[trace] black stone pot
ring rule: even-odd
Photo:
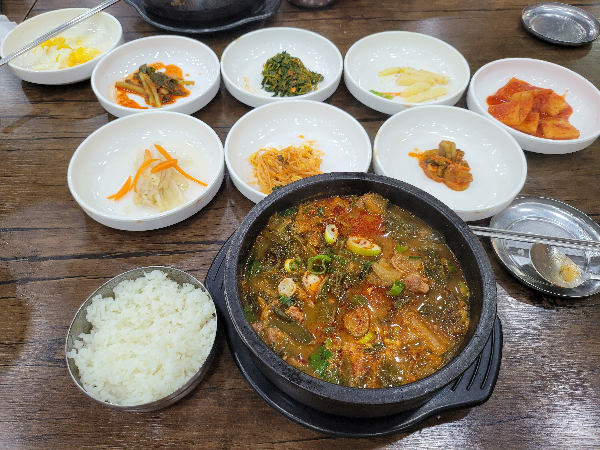
[[[464,222],[450,209],[432,196],[409,184],[379,175],[360,173],[331,173],[306,178],[278,190],[264,199],[251,210],[233,236],[225,261],[224,282],[227,307],[235,328],[260,371],[276,386],[291,397],[308,406],[327,413],[352,417],[380,417],[408,410],[421,405],[467,370],[482,351],[491,333],[496,316],[496,284],[489,260],[478,239]],[[249,251],[258,235],[264,228],[272,215],[305,201],[326,197],[368,193],[375,192],[423,220],[440,234],[459,260],[471,294],[471,321],[463,349],[450,363],[426,378],[398,387],[375,389],[352,388],[332,384],[303,373],[277,356],[260,338],[246,319],[240,300],[241,282]]]
[[[147,11],[157,16],[175,21],[194,22],[203,22],[221,19],[240,14],[254,6],[259,4],[264,0],[141,0]]]

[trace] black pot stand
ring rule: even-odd
[[[249,23],[266,19],[275,13],[280,7],[282,0],[266,0],[262,3],[254,6],[247,10],[233,16],[204,22],[185,20],[175,20],[163,17],[153,13],[147,9],[141,0],[125,0],[125,2],[132,6],[145,21],[159,28],[174,32],[182,33],[199,34],[212,33],[236,28]]]
[[[275,410],[289,419],[310,429],[329,435],[341,437],[377,437],[407,431],[430,417],[443,413],[477,406],[488,400],[492,393],[499,373],[502,347],[502,328],[500,320],[497,316],[492,331],[483,351],[469,368],[457,379],[439,392],[427,402],[417,408],[397,414],[375,418],[358,418],[339,416],[324,413],[308,407],[293,399],[273,385],[258,369],[252,360],[250,354],[237,333],[228,313],[225,299],[223,274],[226,254],[231,240],[228,240],[219,251],[206,276],[205,285],[211,294],[224,325],[228,346],[236,364],[242,374],[255,391]]]

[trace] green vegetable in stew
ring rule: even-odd
[[[387,294],[391,296],[397,296],[401,294],[405,286],[403,282],[396,280],[395,279],[394,283],[391,288],[388,292]]]
[[[332,354],[325,345],[322,345],[317,352],[311,355],[309,364],[312,369],[319,375],[323,377],[325,373],[329,366],[329,360],[332,356]]]

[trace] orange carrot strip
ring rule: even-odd
[[[132,187],[131,180],[131,176],[129,176],[125,183],[123,185],[119,190],[118,192],[110,196],[106,198],[108,199],[114,199],[114,201],[117,201],[123,197]]]
[[[139,177],[148,167],[152,162],[157,161],[159,160],[157,159],[146,159],[142,164],[136,173],[132,185],[133,183],[133,188],[136,193],[137,191],[137,187],[136,187]]]
[[[152,156],[151,155],[150,151],[147,149],[145,149],[145,159],[151,159]]]
[[[201,185],[206,187],[208,185],[207,184],[201,181],[196,179],[188,174],[177,164],[176,163],[173,167],[178,171],[185,177]],[[170,154],[168,154],[164,148],[158,144],[154,144],[157,149],[167,160],[168,161],[173,160],[173,159]]]
[[[154,145],[161,154],[166,160],[171,160],[173,159],[169,153],[161,146],[157,144],[154,144]]]
[[[176,165],[178,160],[176,159],[173,159],[165,161],[159,163],[151,169],[151,173],[155,173],[172,167]]]
[[[201,181],[196,179],[185,172],[180,166],[176,164],[174,167],[177,171],[178,171],[185,177],[201,185],[206,187],[208,185],[207,184]]]

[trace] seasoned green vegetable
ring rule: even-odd
[[[290,306],[292,306],[294,302],[293,299],[284,295],[279,295],[278,298],[280,302],[289,307]]]
[[[285,217],[292,216],[298,213],[298,207],[292,207],[288,209],[280,212],[279,214],[281,217]]]
[[[357,305],[364,306],[368,303],[366,298],[362,295],[355,295],[352,299],[352,303]]]
[[[261,85],[267,92],[273,92],[275,97],[295,96],[305,94],[317,89],[317,84],[325,79],[322,75],[311,71],[307,69],[299,58],[293,57],[284,51],[269,59],[264,66],[262,74],[263,78]]]
[[[270,320],[270,325],[278,328],[288,334],[292,337],[298,341],[303,344],[310,344],[313,339],[309,332],[305,329],[302,325],[295,322],[286,322],[275,318]]]

